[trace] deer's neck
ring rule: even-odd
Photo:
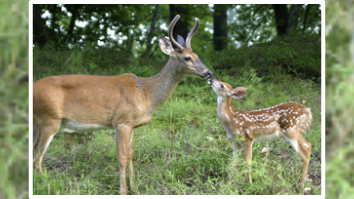
[[[147,90],[148,90],[149,100],[149,108],[148,112],[151,114],[169,98],[172,94],[176,88],[179,82],[183,79],[185,75],[179,72],[177,63],[174,63],[174,62],[171,57],[168,62],[164,67],[157,75],[147,78],[146,79],[148,87]]]

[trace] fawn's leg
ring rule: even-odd
[[[300,181],[301,185],[303,185],[303,184],[306,179],[308,168],[308,167],[310,160],[312,144],[309,141],[305,140],[303,136],[301,135],[299,135],[298,143],[299,147],[299,154],[301,157],[303,162],[302,171],[302,175]]]
[[[301,178],[300,181],[299,181],[302,187],[306,177],[308,168],[309,160],[310,162],[311,148],[312,147],[311,143],[304,139],[303,135],[300,133],[295,129],[291,134],[287,134],[286,137],[286,138],[291,144],[294,149],[299,155],[301,158],[303,162]]]
[[[252,149],[253,139],[248,139],[250,140],[243,141],[242,144],[245,154],[245,159],[247,162],[249,166],[248,176],[248,180],[251,184],[252,183],[251,172],[251,167],[252,153]]]
[[[242,145],[237,141],[235,141],[231,144],[233,144],[233,157],[236,158],[237,151],[242,149]]]

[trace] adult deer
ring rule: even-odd
[[[238,149],[243,148],[245,154],[245,158],[248,164],[251,165],[252,153],[252,143],[255,141],[261,141],[270,138],[276,138],[283,137],[290,142],[295,151],[299,154],[303,162],[302,175],[300,182],[302,186],[307,174],[308,166],[310,160],[311,150],[311,143],[304,139],[303,134],[310,127],[312,119],[312,114],[309,108],[293,102],[283,103],[267,108],[257,110],[237,111],[233,109],[232,104],[233,98],[238,99],[245,97],[248,93],[246,87],[237,87],[234,89],[227,83],[221,82],[214,78],[210,78],[208,82],[211,86],[218,96],[217,100],[218,104],[217,109],[217,114],[226,132],[229,139],[233,140],[234,158]],[[252,183],[251,173],[249,169],[248,176],[248,181]]]
[[[52,76],[44,78],[33,83],[33,110],[34,132],[34,149],[35,153],[34,164],[38,166],[41,173],[43,174],[41,164],[42,158],[53,137],[58,131],[60,126],[73,131],[82,131],[97,130],[111,128],[115,128],[118,158],[120,173],[120,194],[127,194],[125,168],[129,160],[130,180],[131,190],[135,189],[133,181],[134,176],[133,163],[133,132],[134,128],[147,124],[158,107],[160,106],[170,97],[180,81],[186,76],[193,76],[207,78],[212,76],[212,72],[201,62],[196,54],[192,52],[191,44],[191,40],[199,26],[199,21],[197,18],[194,26],[187,36],[186,41],[179,35],[177,43],[172,36],[174,26],[181,16],[177,15],[170,24],[168,30],[169,37],[172,43],[178,48],[174,49],[169,41],[164,37],[160,36],[159,41],[160,48],[165,54],[170,55],[169,61],[157,75],[147,78],[138,77],[132,74],[123,74],[115,76],[74,75]]]

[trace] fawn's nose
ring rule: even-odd
[[[210,77],[207,82],[210,86],[212,83],[213,78],[211,77]]]

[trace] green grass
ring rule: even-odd
[[[243,175],[248,171],[248,167],[243,158],[243,153],[238,154],[237,160],[233,160],[231,143],[227,138],[225,132],[216,115],[217,96],[205,80],[189,77],[182,80],[170,99],[157,110],[149,124],[136,129],[134,133],[134,159],[136,194],[147,195],[176,194],[196,194],[200,195],[217,194],[271,195],[280,194],[299,194],[299,184],[297,183],[302,164],[300,159],[289,143],[284,140],[280,140],[269,143],[270,152],[266,153],[260,153],[266,143],[254,143],[253,148],[252,173],[254,184],[249,184]],[[44,195],[51,194],[91,194],[104,195],[119,194],[119,172],[113,130],[90,133],[85,135],[58,133],[47,150],[43,162],[43,167],[46,171],[44,176],[34,169],[34,194]],[[237,76],[228,70],[220,70],[214,71],[216,78],[229,83],[233,86],[244,86],[248,88],[249,95],[241,100],[234,100],[233,105],[236,110],[258,109],[284,102],[293,101],[300,103],[306,101],[306,106],[310,107],[313,113],[313,121],[310,132],[304,137],[313,144],[309,173],[312,182],[308,182],[305,186],[311,188],[310,194],[321,194],[321,106],[321,98],[320,85],[309,80],[300,80],[290,75],[273,76],[271,81],[258,77],[256,71],[247,67],[239,67]],[[37,52],[34,56],[34,61],[38,60],[38,64],[34,69],[34,80],[50,75],[72,73],[78,73],[108,75],[130,72],[140,75],[149,76],[158,72],[166,61],[152,61],[148,63],[139,60],[129,64],[123,63],[110,63],[116,67],[101,68],[99,64],[92,69],[88,68],[84,69],[84,63],[78,64],[84,55],[74,56],[79,53],[75,51],[70,53],[64,52],[67,56],[52,56],[45,53],[41,54]],[[202,61],[210,68],[214,56]],[[48,56],[49,63],[44,67],[42,56]],[[56,62],[50,59],[59,59],[60,64],[52,64]]]
[[[353,169],[354,165],[353,151],[354,137],[353,130],[354,126],[353,121],[353,114],[354,110],[353,101],[354,90],[353,86],[354,64],[354,26],[353,9],[354,1],[338,1],[330,0],[325,3],[332,5],[326,7],[326,197],[333,198],[347,199],[352,198],[354,191]]]
[[[3,15],[0,19],[0,44],[1,48],[0,55],[0,144],[0,198],[16,199],[19,198],[28,198],[28,79],[26,82],[26,77],[28,77],[28,2],[24,1],[2,1],[0,4],[0,11]]]

